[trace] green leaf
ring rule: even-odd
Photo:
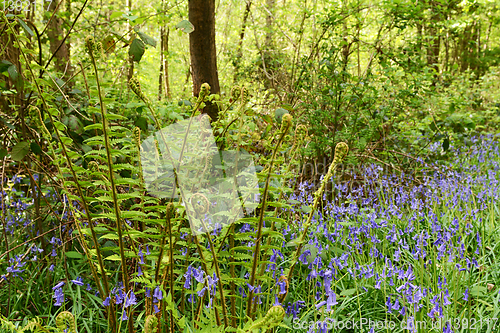
[[[11,77],[13,81],[17,81],[18,77],[18,73],[17,68],[15,65],[12,65],[8,67],[7,72],[8,72],[10,77]]]
[[[124,13],[120,11],[116,12],[115,12],[110,15],[110,19],[112,20],[123,15]]]
[[[138,127],[143,131],[147,131],[148,127],[148,119],[144,117],[140,116],[142,117],[139,117],[135,120],[134,125]]]
[[[476,286],[472,287],[470,292],[471,296],[475,297],[479,297],[485,295],[487,291],[487,287],[481,286]]]
[[[270,115],[266,114],[260,114],[260,117],[266,121],[267,123],[272,124],[273,122],[273,121]]]
[[[342,296],[349,296],[353,295],[356,291],[356,289],[354,288],[352,289],[348,289],[344,290],[339,294]]]
[[[450,141],[448,137],[444,139],[443,142],[442,147],[445,152],[448,151],[450,145]]]
[[[116,43],[114,39],[113,35],[108,35],[103,41],[103,45],[104,49],[107,54],[114,52],[116,47]]]
[[[29,152],[29,143],[25,141],[24,142],[20,142],[15,145],[12,149],[11,156],[14,161],[21,161]]]
[[[195,29],[193,24],[187,20],[182,20],[184,21],[179,22],[175,27],[180,30],[184,32],[184,33],[188,33],[188,34],[194,31]]]
[[[150,45],[154,47],[156,47],[157,43],[156,40],[149,36],[139,31],[137,31],[137,33],[141,39],[144,43]]]
[[[67,251],[69,252],[65,252],[65,254],[68,258],[72,258],[79,259],[83,258],[83,255],[78,252],[74,251]]]
[[[34,35],[33,31],[28,27],[24,21],[19,18],[17,19],[19,23],[28,34],[33,37]]]
[[[305,213],[309,213],[313,210],[312,209],[310,206],[304,205],[301,207],[301,211]]]
[[[83,125],[79,118],[74,115],[69,115],[68,117],[64,117],[62,121],[64,125],[68,127],[68,128],[76,133],[81,134],[83,133]]]
[[[285,114],[289,113],[288,110],[287,110],[283,108],[277,108],[275,112],[275,119],[279,124],[280,122],[281,124],[282,118]]]
[[[32,152],[38,155],[40,155],[42,153],[42,149],[41,148],[36,142],[33,142],[30,144],[30,148]]]
[[[3,159],[8,153],[6,149],[2,147],[1,149],[0,147],[0,159]]]
[[[128,54],[133,57],[133,61],[140,62],[141,59],[145,51],[145,45],[143,41],[137,38],[132,41],[132,42],[130,46]]]
[[[138,18],[138,16],[132,15],[122,14],[123,17],[131,21],[133,21]]]
[[[111,255],[105,258],[106,260],[119,261],[121,260],[121,258],[118,254],[115,254]]]
[[[0,73],[7,71],[8,68],[13,65],[12,63],[6,60],[1,60],[0,63]]]

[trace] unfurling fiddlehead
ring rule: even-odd
[[[314,193],[314,200],[312,209],[309,214],[307,220],[304,224],[302,233],[296,241],[297,248],[291,262],[291,266],[288,270],[287,276],[287,280],[290,281],[293,273],[293,269],[300,255],[309,227],[310,227],[313,215],[322,197],[322,195],[329,180],[334,174],[337,167],[344,159],[348,153],[349,149],[348,145],[343,142],[339,142],[335,148],[335,153],[334,158],[329,168],[327,173],[324,177],[321,182],[320,188]],[[284,121],[286,114],[283,118]]]
[[[154,333],[157,331],[158,323],[158,318],[154,315],[148,315],[146,318],[145,325],[143,331],[143,333]]]
[[[57,315],[56,320],[56,325],[58,329],[62,332],[73,333],[77,333],[76,324],[75,318],[74,318],[73,314],[67,311],[62,311]]]
[[[272,307],[268,311],[264,317],[252,323],[250,327],[244,333],[249,333],[255,330],[262,329],[263,332],[276,326],[280,324],[285,316],[285,312],[284,308],[280,305],[276,305]]]

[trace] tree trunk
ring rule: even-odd
[[[171,94],[169,81],[168,56],[169,29],[168,27],[165,34],[165,27],[162,27],[161,30],[160,45],[161,43],[160,50],[160,64],[159,87],[159,91],[158,100],[161,100],[164,95],[166,94],[167,99],[171,99]]]
[[[16,90],[16,94],[0,94],[0,106],[2,111],[7,114],[13,114],[18,106],[18,115],[20,122],[17,124],[16,129],[18,134],[22,134],[21,138],[25,138],[24,108],[22,107],[23,101],[23,89],[21,75],[22,77],[22,70],[20,60],[20,52],[18,47],[14,45],[14,37],[6,24],[0,24],[0,59],[8,61],[14,65],[18,74],[17,80],[15,80],[9,75],[0,74],[0,80],[5,83],[4,89],[9,90],[11,89]],[[12,18],[9,18],[10,24],[17,35],[19,33],[20,27]],[[16,10],[12,12],[15,15],[20,14]]]
[[[234,64],[235,69],[234,78],[234,83],[236,83],[240,74],[240,70],[242,59],[243,54],[242,50],[242,46],[245,34],[246,26],[251,7],[252,1],[253,0],[249,0],[246,4],[245,10],[242,21],[239,40],[237,48],[236,57]]]
[[[215,0],[189,0],[189,20],[194,26],[194,31],[189,34],[190,49],[192,73],[193,87],[193,95],[197,97],[200,91],[201,84],[206,83],[210,85],[212,94],[216,94],[220,93],[220,89],[217,68],[215,37]],[[216,104],[208,102],[203,111],[209,115],[215,121],[218,116],[218,108]]]
[[[65,74],[61,76],[61,78],[65,77],[67,78],[71,76],[70,51],[70,44],[68,39],[61,45],[60,45],[66,33],[63,28],[64,20],[60,17],[59,13],[64,7],[64,0],[58,1],[53,1],[50,3],[49,10],[52,16],[47,31],[50,43],[50,52],[55,55],[54,67],[57,72]]]
[[[127,76],[129,82],[132,77],[133,77],[134,71],[134,65],[133,56],[129,56],[128,63],[128,69]],[[129,13],[133,12],[132,11],[132,0],[127,0],[127,8]],[[127,30],[131,31],[130,30],[130,25],[131,24],[127,23]]]
[[[273,22],[274,20],[273,15],[275,11],[276,4],[276,0],[266,0],[266,31],[263,50],[263,70],[267,72],[265,76],[264,86],[266,90],[275,87],[275,75],[276,67],[274,59],[274,39]]]

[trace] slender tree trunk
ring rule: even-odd
[[[171,99],[171,90],[169,80],[169,66],[168,62],[169,46],[169,28],[167,28],[167,32],[165,37],[164,46],[164,77],[165,87],[168,100],[169,99]]]
[[[472,25],[467,25],[464,30],[464,31],[461,42],[461,51],[460,68],[462,72],[466,71],[469,67],[469,50],[468,45],[471,37]]]
[[[58,1],[51,1],[49,8],[49,12],[53,15],[48,27],[47,32],[50,43],[50,52],[55,55],[54,68],[59,73],[64,73],[63,77],[71,77],[70,50],[70,45],[69,38],[60,46],[61,43],[66,33],[63,28],[64,21],[61,17],[61,12],[63,9],[65,4],[69,6],[69,3],[65,3],[64,0]],[[56,50],[58,50],[56,54]]]
[[[160,63],[159,86],[159,91],[158,100],[162,100],[162,97],[166,95],[167,99],[171,99],[171,94],[169,81],[168,60],[167,56],[168,52],[169,28],[167,28],[166,33],[164,27],[161,28],[160,47]]]
[[[164,43],[165,28],[162,26],[160,30],[160,68],[159,72],[158,93],[158,101],[162,100],[163,94],[163,83],[164,79],[163,75],[164,69],[164,54],[163,49],[164,51],[164,47],[163,43]]]
[[[197,97],[200,91],[201,84],[206,83],[210,85],[212,94],[216,94],[220,93],[220,89],[217,68],[215,36],[215,0],[189,0],[189,20],[194,26],[195,30],[189,34],[191,62],[193,85],[193,95]],[[218,116],[218,108],[216,104],[208,103],[202,111],[208,114],[215,121]]]
[[[267,71],[271,78],[270,80],[268,75],[265,76],[265,80],[264,82],[266,90],[274,86],[274,77],[275,67],[273,59],[274,44],[274,40],[273,38],[274,34],[273,29],[273,14],[275,10],[276,0],[266,0],[267,15],[266,16],[266,31],[263,50],[263,62],[264,60],[263,68]]]
[[[417,41],[416,45],[417,49],[416,50],[416,54],[418,54],[418,60],[419,64],[421,63],[422,59],[422,52],[423,46],[422,48],[423,42],[423,24],[422,26],[421,22],[417,22]]]
[[[126,81],[131,81],[129,80],[133,77],[134,71],[134,65],[133,56],[129,56],[128,63],[128,71],[127,76],[128,80]],[[132,0],[127,0],[127,8],[130,13],[132,10]],[[128,31],[130,28],[130,24],[127,24]]]
[[[240,70],[243,54],[242,47],[246,29],[246,26],[251,7],[252,3],[252,0],[247,0],[245,10],[243,16],[242,23],[240,31],[240,35],[238,44],[237,48],[236,57],[234,64],[235,69],[234,76],[234,82],[236,83],[240,74]]]
[[[20,77],[22,72],[20,60],[20,53],[18,48],[14,44],[14,38],[6,24],[2,24],[0,27],[0,59],[9,61],[11,63],[15,66],[19,77]],[[4,94],[0,94],[0,106],[5,113],[11,113],[16,112],[14,108],[22,105],[22,98],[23,94],[22,87],[19,83],[21,82],[19,79],[15,81],[10,75],[6,76],[0,74],[0,79],[6,84],[4,88],[8,90],[12,89],[16,89],[18,93],[9,95]],[[24,112],[22,107],[20,107],[18,116],[21,121],[18,125],[16,129],[18,133],[23,133],[24,138],[25,127],[24,122]],[[8,19],[16,34],[19,33],[19,25],[12,19]],[[19,12],[13,11],[14,16],[20,13]]]

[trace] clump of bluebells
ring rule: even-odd
[[[308,243],[299,259],[301,264],[300,273],[291,284],[309,291],[297,294],[306,302],[306,312],[289,311],[295,317],[307,312],[313,305],[322,318],[346,316],[350,311],[358,311],[360,318],[378,317],[380,321],[392,320],[411,332],[417,332],[415,322],[423,320],[439,332],[459,332],[465,322],[454,321],[456,317],[468,319],[468,324],[478,326],[480,321],[471,314],[471,306],[481,307],[480,303],[472,299],[470,289],[479,284],[492,286],[488,291],[475,293],[475,299],[498,302],[494,276],[486,277],[488,271],[496,274],[484,258],[485,251],[492,251],[486,244],[495,230],[490,212],[491,206],[497,204],[500,192],[499,179],[500,150],[496,141],[490,137],[474,138],[475,146],[450,149],[456,158],[455,165],[440,166],[434,165],[420,180],[420,185],[414,185],[414,180],[403,175],[383,174],[380,167],[372,165],[351,178],[362,179],[361,185],[351,187],[349,183],[335,183],[333,200],[325,200],[324,209],[315,216],[315,230],[310,230]],[[314,184],[303,183],[289,199],[299,203],[288,210],[291,215],[299,217],[297,223],[286,225],[284,232],[287,241],[293,240],[300,231],[305,218],[301,210],[312,202],[311,190]],[[364,306],[365,302],[373,303],[372,298],[385,299],[384,310],[379,303],[374,305],[377,310]],[[484,328],[493,322],[481,321]],[[352,301],[351,295],[363,301]]]
[[[298,185],[297,190],[283,199],[289,204],[277,215],[288,222],[275,226],[282,237],[273,239],[261,269],[266,279],[258,279],[254,286],[249,283],[251,254],[256,241],[254,224],[244,222],[235,224],[238,249],[242,264],[236,269],[237,277],[223,284],[235,289],[235,309],[242,310],[250,294],[254,296],[250,304],[263,311],[280,304],[286,313],[285,324],[291,327],[298,321],[312,319],[319,324],[309,332],[340,331],[323,325],[327,318],[359,320],[369,318],[374,322],[392,321],[407,332],[417,332],[418,322],[426,321],[433,332],[460,332],[465,326],[455,318],[467,319],[468,325],[480,325],[482,329],[494,322],[476,319],[474,313],[484,313],[484,303],[498,307],[499,294],[496,285],[498,266],[489,257],[493,251],[496,213],[492,208],[498,204],[500,189],[500,149],[494,137],[473,138],[473,147],[449,147],[456,161],[448,165],[428,165],[421,161],[425,171],[418,176],[385,173],[378,165],[371,165],[351,176],[352,182],[333,180],[332,192],[324,193],[321,208],[313,215],[304,246],[290,281],[285,274],[296,246],[294,242],[301,234],[314,198],[315,184],[305,182]],[[210,311],[220,306],[219,292],[220,282],[212,267],[196,253],[188,228],[181,228],[175,250],[175,285],[174,298],[180,302],[185,312],[201,313],[202,307]],[[158,314],[165,310],[165,301],[170,292],[161,281],[151,283],[151,276],[159,251],[158,242],[138,245],[135,251],[133,279],[128,294],[120,281],[102,298],[101,309],[117,308],[117,319],[129,320],[132,308],[142,311],[147,307],[150,314]],[[28,259],[36,261],[43,257],[50,261],[49,270],[58,278],[63,279],[61,272],[54,272],[55,264],[60,264],[58,250],[64,243],[59,234],[49,234],[44,252],[40,245],[32,245],[29,258],[15,253],[5,265],[0,280],[9,282],[16,278],[23,278]],[[54,306],[61,307],[68,303],[67,288],[81,288],[101,298],[89,276],[74,276],[65,283],[55,279],[51,292]],[[3,200],[8,212],[29,218],[27,200]],[[27,222],[19,218],[11,219],[8,229],[23,226]],[[209,235],[213,240],[222,238],[226,231],[217,229]],[[367,332],[385,332],[373,325],[365,328]],[[263,222],[267,228],[275,221],[267,215]],[[228,267],[222,267],[224,280],[230,275]],[[232,255],[224,243],[221,254]],[[210,245],[204,237],[200,241],[207,250]],[[134,222],[126,220],[127,226],[132,227]]]

